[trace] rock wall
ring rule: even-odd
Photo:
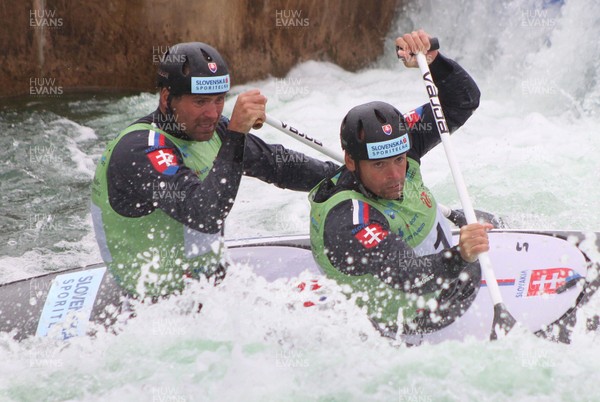
[[[310,59],[331,61],[348,70],[355,70],[366,66],[382,54],[385,38],[404,0],[247,0],[194,1],[190,0],[94,0],[79,2],[68,0],[30,0],[12,2],[0,1],[0,14],[4,17],[0,29],[0,41],[3,51],[0,55],[0,96],[29,94],[32,87],[41,83],[40,77],[65,91],[80,90],[135,90],[152,91],[158,57],[172,44],[188,41],[204,41],[217,48],[230,65],[234,85],[270,76],[283,77],[296,63]]]

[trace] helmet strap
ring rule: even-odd
[[[360,169],[359,164],[361,163],[357,160],[355,163],[355,170],[351,173],[353,174],[357,184],[358,184],[358,188],[361,194],[368,198],[377,198],[377,196],[365,187],[360,178]]]
[[[167,116],[173,116],[174,118],[174,114],[172,109],[171,104],[173,97],[173,96],[170,90],[167,98],[166,106],[166,112]]]
[[[175,123],[176,121],[174,111],[172,108],[172,100],[174,96],[173,95],[171,91],[169,91],[169,94],[167,98],[166,107],[166,111],[165,109],[167,121]]]
[[[176,120],[174,111],[172,107],[172,101],[174,97],[174,96],[170,90],[169,89],[169,93],[167,97],[166,104],[165,113],[166,121],[171,123],[171,128],[169,131],[173,134],[177,134],[178,132],[182,132],[177,128],[176,130],[177,125],[175,124]],[[184,132],[181,133],[185,134]]]

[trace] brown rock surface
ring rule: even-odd
[[[215,1],[165,0],[96,0],[77,2],[70,0],[31,0],[19,2],[0,1],[0,13],[4,17],[0,29],[1,54],[0,59],[0,96],[28,94],[36,78],[45,77],[65,90],[153,90],[157,58],[172,44],[189,41],[205,41],[220,51],[231,67],[233,84],[238,84],[271,76],[282,77],[298,62],[312,59],[331,61],[348,70],[355,70],[366,66],[382,54],[384,42],[403,0],[271,0],[259,1],[227,0]]]

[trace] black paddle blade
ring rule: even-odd
[[[483,222],[491,223],[496,229],[505,229],[509,227],[506,225],[502,218],[491,213],[479,210],[474,210],[475,214],[478,221]],[[463,210],[461,209],[452,209],[448,219],[456,225],[456,226],[461,227],[467,224],[467,220]]]
[[[490,336],[490,340],[496,340],[498,337],[496,331],[497,327],[505,336],[513,328],[516,323],[516,319],[512,316],[503,303],[499,303],[494,306],[494,315],[491,333]]]

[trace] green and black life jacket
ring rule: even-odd
[[[110,204],[108,194],[107,171],[112,153],[117,143],[128,133],[140,130],[148,130],[149,141],[154,137],[162,135],[174,143],[181,153],[185,165],[195,172],[202,181],[207,176],[211,169],[221,146],[221,138],[215,133],[210,141],[202,142],[181,139],[173,136],[150,124],[140,123],[131,126],[120,133],[118,137],[110,142],[97,167],[92,186],[92,215],[97,238],[103,258],[117,282],[129,295],[152,297],[162,296],[181,291],[184,286],[184,277],[189,276],[197,278],[201,275],[211,276],[219,266],[224,245],[220,233],[204,233],[190,228],[172,218],[158,208],[149,214],[141,217],[125,217],[114,211]]]
[[[324,271],[327,276],[335,280],[345,289],[348,297],[356,296],[356,304],[367,307],[369,318],[389,328],[396,328],[397,324],[408,323],[416,316],[417,311],[425,307],[428,301],[438,295],[440,291],[419,296],[408,294],[385,283],[370,274],[358,275],[348,275],[339,270],[331,264],[326,252],[324,242],[324,233],[325,221],[330,210],[343,201],[352,200],[355,208],[360,208],[360,203],[364,203],[376,209],[386,217],[391,232],[401,237],[405,243],[413,249],[415,255],[427,255],[436,253],[450,246],[452,240],[450,228],[430,191],[423,183],[419,163],[407,157],[409,165],[407,171],[402,200],[393,200],[369,198],[357,191],[349,190],[339,191],[323,202],[314,202],[315,196],[323,182],[313,189],[309,195],[311,206],[311,218],[310,233],[313,256]],[[336,183],[341,173],[332,179]]]

